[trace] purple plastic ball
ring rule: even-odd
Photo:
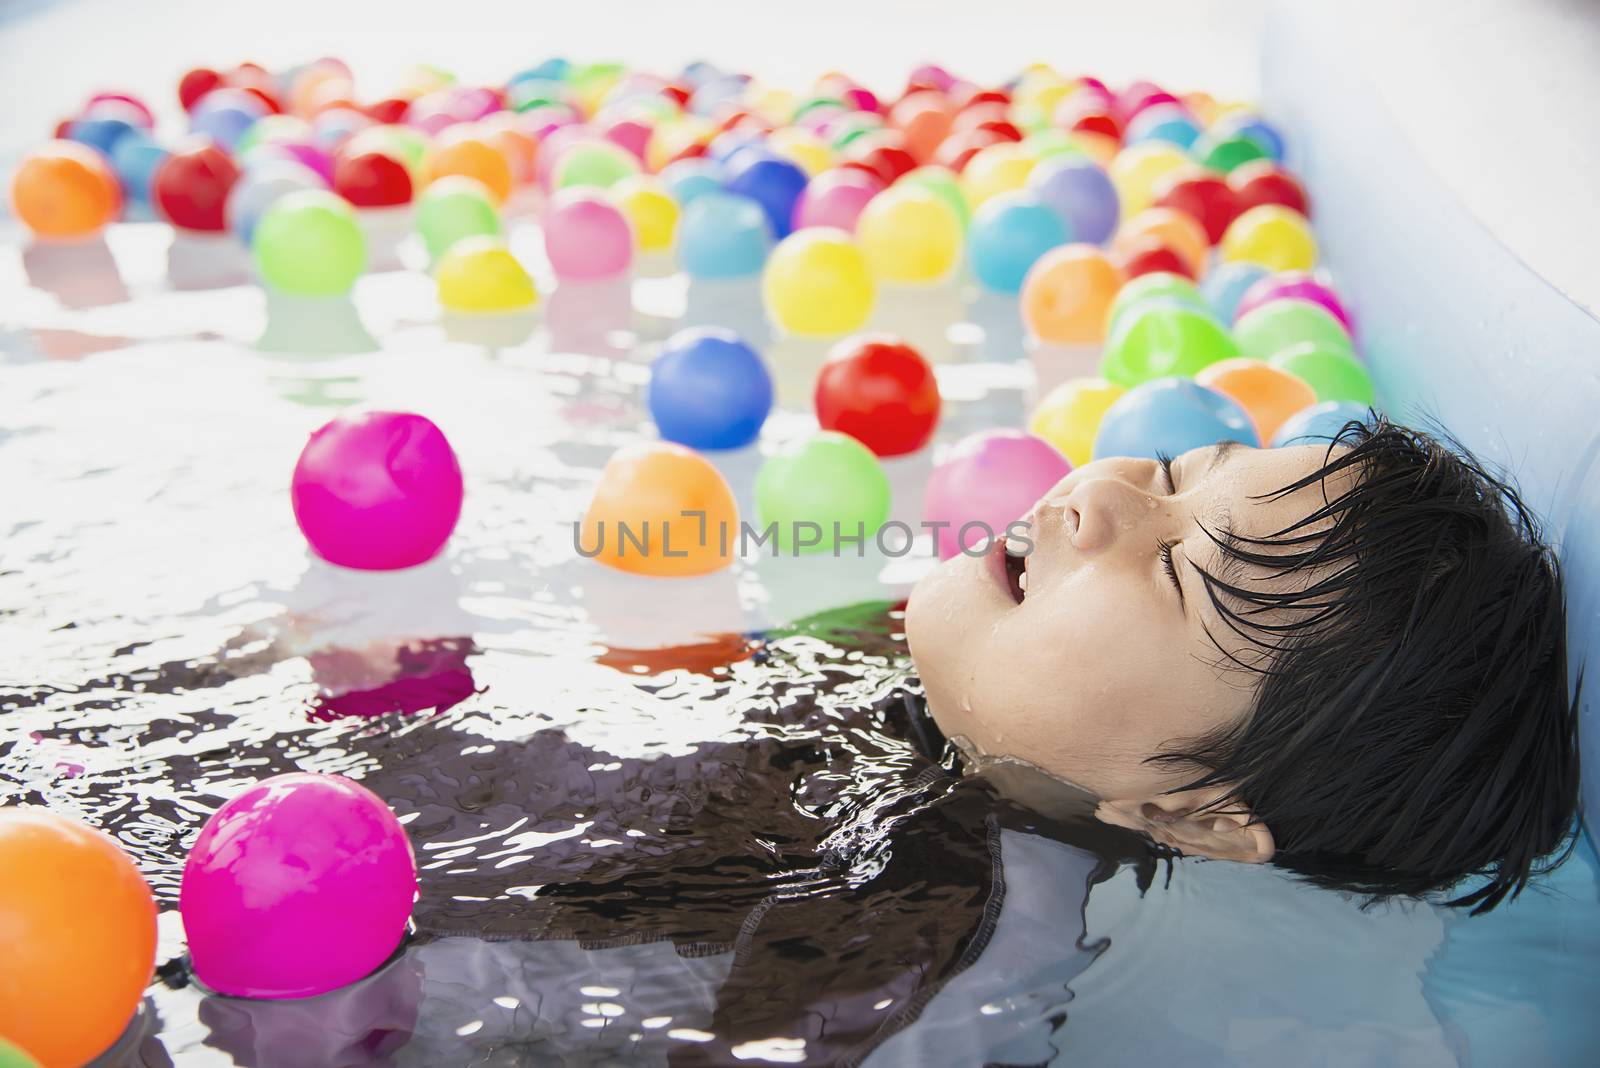
[[[1091,159],[1066,154],[1045,159],[1030,174],[1027,187],[1065,222],[1074,241],[1103,244],[1115,233],[1120,217],[1120,201],[1115,188],[1105,170]]]

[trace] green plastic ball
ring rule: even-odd
[[[1267,150],[1254,140],[1244,135],[1222,138],[1216,138],[1203,134],[1191,151],[1196,160],[1209,169],[1226,173],[1245,163],[1269,157]]]
[[[1114,383],[1129,388],[1152,379],[1170,376],[1191,376],[1210,364],[1240,355],[1240,350],[1226,330],[1206,312],[1172,303],[1151,302],[1124,317],[1106,344],[1101,365],[1101,376]]]
[[[575,145],[566,151],[555,165],[552,177],[554,186],[559,189],[584,186],[608,188],[623,179],[638,174],[641,168],[637,159],[624,148],[606,141],[595,141]]]
[[[925,166],[907,173],[895,184],[910,184],[929,189],[947,203],[956,214],[964,231],[971,223],[971,208],[957,176],[947,168],[939,166]]]
[[[795,106],[791,119],[791,123],[796,123],[810,112],[819,108],[838,109],[842,111],[850,110],[847,104],[841,99],[837,97],[824,95],[819,95],[802,100]]]
[[[1259,306],[1238,319],[1234,325],[1234,336],[1243,354],[1258,359],[1270,361],[1273,356],[1293,346],[1313,342],[1325,347],[1352,350],[1351,340],[1343,325],[1329,312],[1318,304],[1299,300],[1275,300]]]
[[[1374,385],[1365,367],[1347,347],[1330,346],[1316,342],[1303,342],[1280,351],[1268,361],[1272,366],[1295,375],[1312,387],[1319,402],[1344,401],[1370,406],[1375,402]]]
[[[347,293],[366,267],[366,241],[349,203],[326,190],[303,190],[282,196],[265,211],[253,232],[252,245],[256,266],[264,282],[276,291],[305,296],[334,296]]]
[[[792,443],[763,463],[755,487],[757,513],[762,529],[773,526],[775,552],[792,554],[828,552],[853,555],[866,552],[890,512],[890,483],[875,455],[855,438],[833,431],[821,431]],[[814,529],[799,524],[816,524]]]
[[[456,241],[469,236],[501,236],[501,221],[489,189],[477,179],[459,175],[442,178],[430,184],[417,201],[415,223],[432,260],[438,261]]]
[[[1178,305],[1209,313],[1208,306],[1193,282],[1181,275],[1164,272],[1153,272],[1136,277],[1124,284],[1115,297],[1107,313],[1107,336],[1114,334],[1120,322],[1127,313],[1150,302]]]
[[[0,1036],[0,1068],[40,1068],[39,1062],[24,1050]]]

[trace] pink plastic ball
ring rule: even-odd
[[[439,428],[420,414],[389,411],[368,411],[338,416],[312,434],[294,470],[291,487],[294,514],[304,536],[318,555],[337,565],[364,570],[394,570],[422,564],[438,554],[452,533],[461,512],[464,480],[455,453]]]
[[[795,229],[812,226],[826,226],[854,232],[857,220],[869,201],[884,188],[883,181],[857,167],[838,167],[822,172],[803,189],[796,202],[792,224]]]
[[[611,123],[604,128],[602,135],[604,139],[625,149],[643,164],[646,151],[653,132],[652,126],[636,119],[623,119]]]
[[[1294,271],[1276,273],[1263,278],[1250,286],[1241,298],[1234,317],[1236,322],[1253,309],[1272,301],[1288,299],[1305,301],[1321,306],[1337,319],[1353,337],[1355,332],[1352,318],[1335,291],[1308,273]]]
[[[337,774],[291,773],[266,779],[228,801],[207,821],[188,856],[181,883],[180,908],[194,971],[201,982],[223,995],[272,999],[311,997],[345,986],[370,974],[392,954],[404,936],[418,888],[415,860],[406,832],[390,808],[370,790]]]
[[[949,524],[939,529],[936,538],[940,559],[950,559],[963,549],[976,552],[991,538],[1004,538],[1008,524],[1024,516],[1045,493],[1071,471],[1071,464],[1055,447],[1035,435],[1019,430],[994,430],[975,433],[960,440],[934,470],[925,492],[924,521]]]
[[[626,217],[601,194],[589,189],[573,188],[564,191],[553,199],[545,216],[543,228],[547,256],[558,278],[576,281],[590,281],[610,278],[624,273],[630,268],[634,244],[632,229]]]

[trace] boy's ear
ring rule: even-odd
[[[1162,794],[1146,799],[1100,801],[1095,816],[1103,822],[1144,834],[1156,842],[1176,849],[1185,855],[1249,863],[1264,863],[1271,860],[1275,852],[1275,840],[1265,824],[1253,821],[1253,814],[1239,802],[1226,802],[1214,809],[1208,806],[1229,792],[1227,787],[1212,787],[1205,789]]]

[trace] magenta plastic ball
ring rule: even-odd
[[[634,119],[623,119],[611,123],[604,128],[602,137],[611,143],[623,148],[643,163],[646,151],[654,129],[647,123]]]
[[[1320,305],[1338,320],[1353,337],[1355,330],[1352,318],[1335,291],[1307,272],[1281,272],[1264,277],[1249,287],[1241,298],[1234,316],[1235,322],[1252,310],[1272,301],[1288,299],[1300,300]]]
[[[422,564],[437,555],[447,542],[459,518],[463,497],[463,477],[455,453],[439,428],[420,414],[390,411],[368,411],[338,416],[311,435],[293,472],[291,491],[294,514],[304,536],[318,555],[337,565],[364,570],[394,570]]]
[[[880,180],[859,168],[832,168],[815,177],[800,194],[795,206],[792,226],[796,229],[813,226],[826,226],[854,232],[858,218],[865,206],[884,186]]]
[[[606,279],[625,273],[631,265],[634,243],[631,227],[626,217],[601,194],[588,189],[576,188],[564,191],[552,200],[544,218],[543,231],[547,256],[558,278],[577,281]]]
[[[975,552],[991,537],[1004,538],[1007,525],[1025,515],[1044,494],[1072,470],[1070,463],[1056,448],[1039,437],[1020,430],[992,430],[972,434],[960,440],[934,470],[925,492],[924,521],[949,524],[939,529],[936,538],[940,559],[949,559],[963,548]]]
[[[311,997],[342,987],[369,975],[395,951],[405,933],[418,888],[415,858],[403,827],[384,801],[365,787],[335,774],[291,773],[266,779],[228,801],[208,820],[189,853],[181,880],[180,909],[194,972],[203,984],[224,995],[273,999]]]

